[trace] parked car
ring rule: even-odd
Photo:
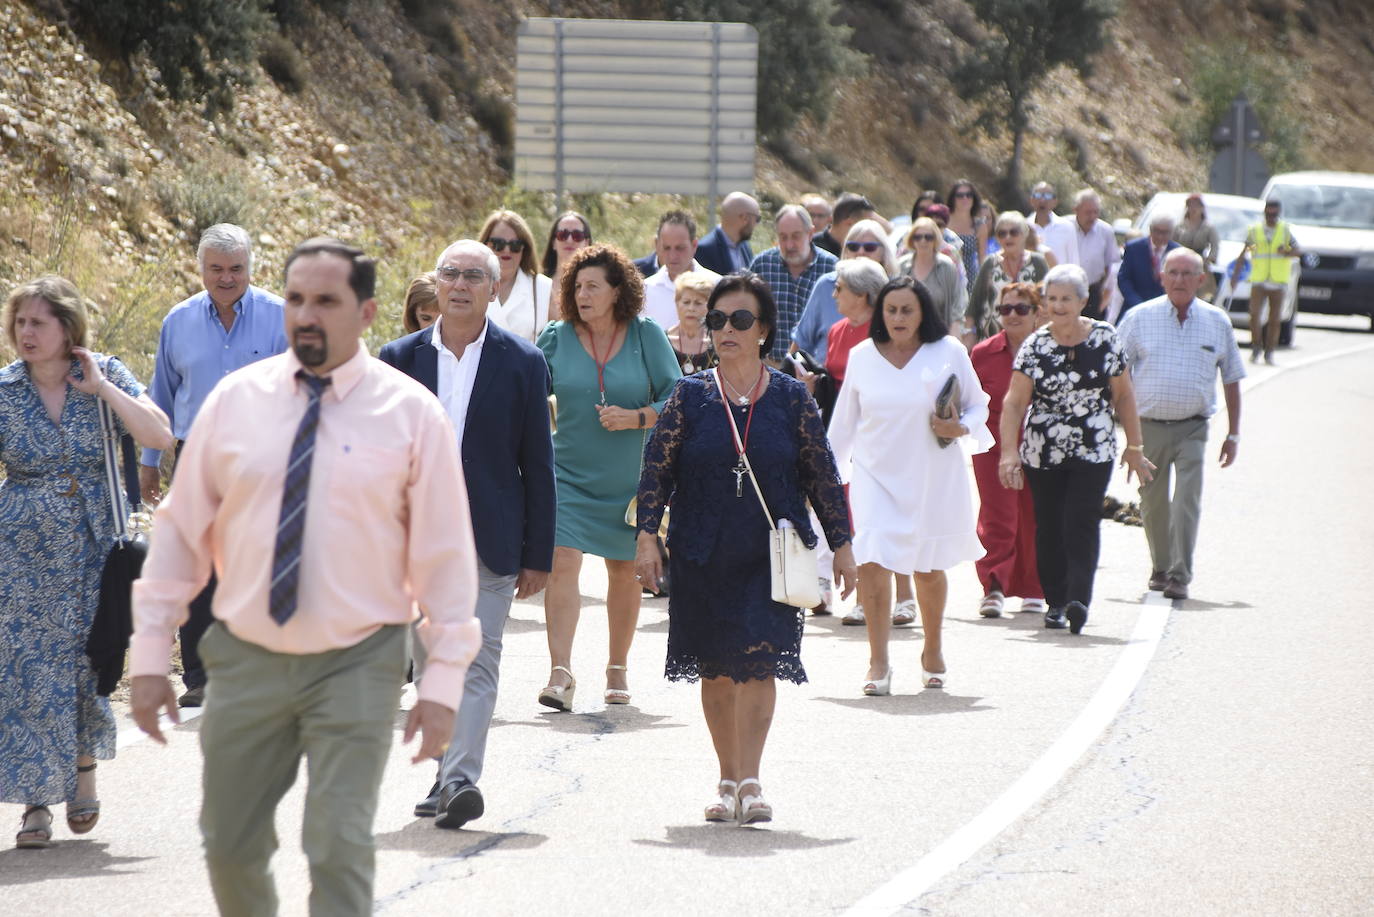
[[[1244,247],[1248,228],[1263,219],[1263,201],[1258,198],[1204,192],[1203,201],[1208,221],[1217,228],[1219,240],[1218,260],[1211,268],[1216,288],[1214,303],[1227,309],[1234,327],[1249,328],[1250,266],[1248,262],[1242,267],[1239,283],[1233,287],[1230,280],[1234,263]],[[1149,223],[1156,213],[1165,212],[1178,221],[1182,221],[1187,194],[1179,192],[1161,192],[1152,197],[1135,220],[1134,228],[1147,235]],[[1302,273],[1301,264],[1294,264],[1287,293],[1283,301],[1280,346],[1292,346],[1298,299],[1297,293]],[[1267,314],[1267,305],[1260,315],[1262,322]],[[1299,234],[1298,239],[1300,248],[1305,242]]]
[[[1313,171],[1281,174],[1271,177],[1263,192],[1263,199],[1276,198],[1282,205],[1282,218],[1289,223],[1300,250],[1304,276],[1297,292],[1301,310],[1330,314],[1369,316],[1374,331],[1374,175],[1366,174]]]

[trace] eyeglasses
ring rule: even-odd
[[[910,236],[910,241],[917,242],[926,242],[933,241],[937,238],[934,234],[928,233],[917,233]]]
[[[707,328],[713,331],[723,330],[727,322],[735,329],[741,331],[747,331],[755,325],[757,318],[754,313],[744,309],[738,310],[728,315],[721,310],[713,309],[706,314],[705,321]]]
[[[555,238],[559,241],[567,241],[580,242],[589,240],[590,234],[582,230],[559,229],[555,233]]]
[[[440,281],[447,283],[454,283],[460,278],[470,285],[478,284],[487,280],[488,276],[487,272],[479,269],[460,269],[450,266],[445,266],[438,269],[436,273]]]
[[[525,248],[525,242],[520,239],[506,239],[492,236],[487,240],[487,244],[493,252],[499,253],[508,249],[514,254],[521,253]]]
[[[872,241],[861,242],[855,241],[845,242],[846,249],[851,252],[857,252],[861,250],[868,253],[872,253],[876,252],[882,247],[881,243]]]
[[[1030,196],[1033,200],[1047,201],[1057,199],[1057,194],[1050,192],[1041,191],[1037,192],[1032,192]]]
[[[1036,309],[1033,305],[1025,303],[1018,303],[1014,304],[999,304],[996,308],[1000,316],[1010,316],[1014,311],[1017,315],[1024,316],[1028,315]]]
[[[1019,228],[1013,228],[1005,227],[997,229],[995,234],[997,238],[1019,237],[1022,233]]]
[[[974,197],[974,193],[970,190],[955,191],[952,197],[957,198],[970,198]]]

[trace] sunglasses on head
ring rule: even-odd
[[[566,241],[581,242],[589,239],[589,233],[579,229],[572,230],[566,229],[560,229],[555,232],[555,238],[559,241]]]
[[[910,238],[911,241],[918,242],[926,242],[933,241],[937,238],[934,234],[928,233],[915,233]]]
[[[522,252],[525,248],[525,242],[520,239],[507,239],[496,237],[492,237],[487,240],[487,245],[491,248],[493,252],[500,253],[508,248],[514,255]]]
[[[1033,305],[1025,303],[1017,303],[1015,304],[1000,304],[996,307],[998,312],[1002,316],[1008,316],[1014,312],[1018,315],[1023,316],[1029,315],[1035,308]]]
[[[715,331],[722,330],[728,322],[735,330],[746,331],[753,327],[757,320],[755,314],[745,309],[738,310],[728,315],[721,310],[713,309],[708,312],[705,318],[705,323],[708,329]]]
[[[851,252],[857,252],[861,250],[868,253],[873,253],[877,251],[882,247],[880,243],[872,241],[858,242],[860,241],[850,241],[845,243],[846,249]]]

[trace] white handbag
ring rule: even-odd
[[[729,419],[737,451],[744,465],[770,527],[769,550],[771,581],[771,597],[773,601],[803,609],[818,606],[822,600],[818,579],[818,568],[815,550],[806,546],[797,530],[787,518],[776,522],[768,507],[746,453],[728,401],[722,389],[718,369],[713,369],[713,374]]]

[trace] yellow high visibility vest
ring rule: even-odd
[[[1251,274],[1249,279],[1251,283],[1272,283],[1287,284],[1290,277],[1291,260],[1289,256],[1279,254],[1279,250],[1287,247],[1292,241],[1286,222],[1281,220],[1276,223],[1271,237],[1266,239],[1263,222],[1250,227],[1247,241],[1251,249],[1250,256],[1252,260]]]

